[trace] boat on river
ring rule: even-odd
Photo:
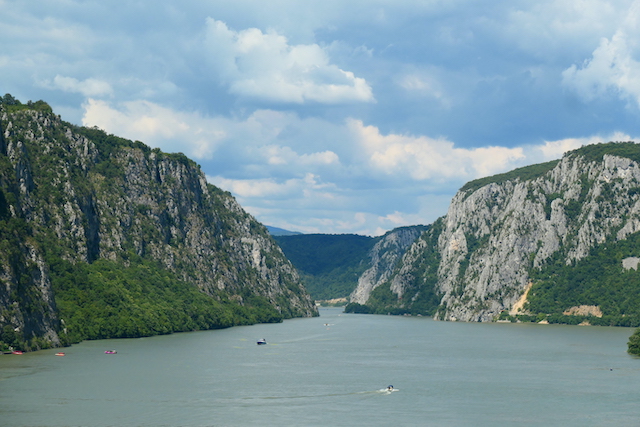
[[[265,338],[261,339],[257,341],[257,345],[266,345],[267,343],[265,339],[263,339]]]
[[[108,354],[117,354],[117,351],[113,350],[107,350],[103,353]]]

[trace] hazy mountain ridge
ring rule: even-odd
[[[15,340],[30,341],[34,347],[60,344],[60,334],[64,332],[52,284],[52,266],[65,265],[67,269],[79,263],[110,262],[125,268],[152,262],[178,280],[196,287],[215,301],[238,308],[245,321],[266,321],[256,311],[274,309],[282,318],[317,315],[317,310],[301,283],[298,274],[264,227],[242,209],[231,195],[207,183],[204,175],[196,164],[181,154],[170,154],[93,129],[77,127],[60,120],[45,102],[28,105],[0,105],[0,225],[2,232],[0,255],[0,327]],[[228,318],[221,326],[230,326]]]
[[[416,226],[402,227],[387,232],[384,236],[373,237],[349,234],[308,234],[292,236],[275,236],[276,241],[281,245],[284,252],[301,274],[308,290],[315,299],[326,300],[345,298],[360,301],[365,301],[372,289],[390,275],[403,253],[411,244],[427,227],[420,225]]]
[[[282,236],[299,235],[303,234],[303,233],[284,229],[272,226],[266,225],[266,227],[269,233],[273,236]]]
[[[366,269],[366,256],[376,242],[376,238],[351,234],[300,234],[298,235],[280,235],[274,237],[287,257],[293,264],[299,272],[307,289],[315,300],[324,300],[347,297],[357,284],[358,278]]]
[[[568,153],[559,161],[536,165],[468,184],[459,191],[452,201],[447,215],[439,220],[406,251],[399,267],[390,278],[371,295],[366,303],[373,312],[420,313],[411,303],[430,294],[432,303],[422,308],[422,314],[433,314],[440,320],[491,321],[513,308],[532,283],[530,302],[554,288],[550,283],[542,287],[542,277],[559,274],[552,268],[578,268],[580,260],[590,257],[595,249],[605,244],[614,245],[640,231],[640,147],[633,143],[610,143],[584,147]],[[618,316],[612,322],[639,315],[632,307],[621,311],[622,300],[630,296],[627,288],[607,302],[604,316]],[[570,303],[567,292],[566,303],[573,306],[557,308],[561,314],[575,306],[596,304],[599,300],[594,296],[577,298],[578,293],[575,289]],[[626,245],[624,251],[618,249],[619,256],[640,256],[640,247]],[[528,312],[536,305],[525,303],[519,314],[542,315],[543,321],[551,312]],[[627,274],[630,281],[635,271],[625,271],[617,260],[614,274]]]

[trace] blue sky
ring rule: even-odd
[[[91,126],[171,152],[182,152],[201,165],[210,182],[232,193],[244,208],[265,224],[308,233],[351,233],[378,235],[398,226],[430,223],[444,214],[455,191],[469,180],[560,157],[564,151],[595,142],[638,140],[640,121],[640,1],[581,1],[331,0],[260,0],[161,1],[0,0],[0,90],[23,101],[44,99],[68,122]]]

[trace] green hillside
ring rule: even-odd
[[[321,300],[346,297],[355,289],[359,277],[368,267],[365,258],[378,239],[372,237],[350,234],[339,235],[321,234],[303,234],[305,235],[273,236],[287,257],[300,273],[307,290],[314,299]]]
[[[263,322],[279,322],[286,318],[317,315],[317,310],[290,262],[282,254],[266,228],[245,211],[230,194],[210,184],[197,164],[180,153],[169,153],[92,128],[79,127],[61,120],[44,101],[21,103],[10,96],[0,97],[0,350],[14,349],[33,350],[58,346],[87,339],[135,337]]]

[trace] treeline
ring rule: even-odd
[[[0,97],[0,106],[2,106],[8,111],[14,111],[24,109],[31,109],[41,111],[53,112],[51,108],[45,101],[39,100],[35,102],[31,100],[24,104],[10,94],[6,93],[4,96]]]
[[[73,264],[60,259],[50,264],[52,281],[60,317],[63,324],[63,335],[69,344],[89,339],[142,337],[186,331],[203,330],[263,322],[282,322],[282,316],[262,297],[247,294],[241,304],[232,302],[222,296],[212,297],[204,294],[192,285],[179,280],[170,272],[152,261],[145,260],[132,254],[127,267],[112,261],[101,259],[90,264],[84,263]]]
[[[51,276],[61,326],[59,335],[64,346],[86,340],[113,338],[130,338],[168,334],[175,332],[216,329],[239,325],[282,322],[283,317],[265,298],[251,294],[245,295],[241,302],[231,301],[222,295],[212,297],[201,292],[193,286],[178,279],[170,272],[154,262],[131,255],[128,268],[112,261],[101,259],[90,264],[82,262],[75,264],[59,259],[50,262]],[[8,325],[0,329],[0,350],[30,350],[48,347],[43,340],[26,340]]]
[[[515,169],[509,172],[495,175],[474,180],[468,182],[458,191],[465,191],[470,194],[474,191],[489,184],[494,183],[500,184],[501,183],[518,179],[524,181],[537,178],[543,175],[552,169],[558,164],[559,160],[555,160],[544,163],[531,165]]]
[[[518,179],[525,181],[535,179],[543,175],[552,169],[558,164],[559,160],[555,160],[544,163],[536,164],[518,168],[508,172],[478,179],[467,182],[460,190],[470,193],[486,185],[493,183],[499,184],[508,181],[512,181]],[[564,157],[575,155],[583,156],[588,161],[602,161],[605,154],[614,155],[628,158],[640,163],[640,151],[637,144],[633,142],[609,142],[605,143],[587,145],[575,150],[565,153]]]
[[[314,299],[319,300],[346,297],[354,290],[357,285],[358,279],[368,266],[364,259],[378,240],[372,237],[350,234],[339,235],[321,234],[304,234],[300,235],[273,236],[286,256],[300,273],[306,289]]]
[[[599,162],[603,160],[604,155],[613,155],[630,159],[636,162],[640,162],[640,146],[631,140],[627,142],[612,142],[587,145],[575,150],[565,153],[566,157],[574,155],[579,155],[584,157],[588,161]]]
[[[575,324],[586,322],[592,325],[640,327],[640,272],[633,268],[625,269],[622,265],[623,259],[640,255],[640,233],[635,233],[620,241],[610,241],[593,248],[588,256],[574,263],[568,265],[563,261],[564,257],[559,253],[555,254],[544,267],[538,270],[532,269],[530,276],[533,282],[524,308],[528,314],[511,316],[505,311],[500,315],[499,320],[534,322],[546,321],[550,323]],[[568,309],[582,305],[597,306],[601,311],[603,316],[587,315],[572,315],[564,314]]]

